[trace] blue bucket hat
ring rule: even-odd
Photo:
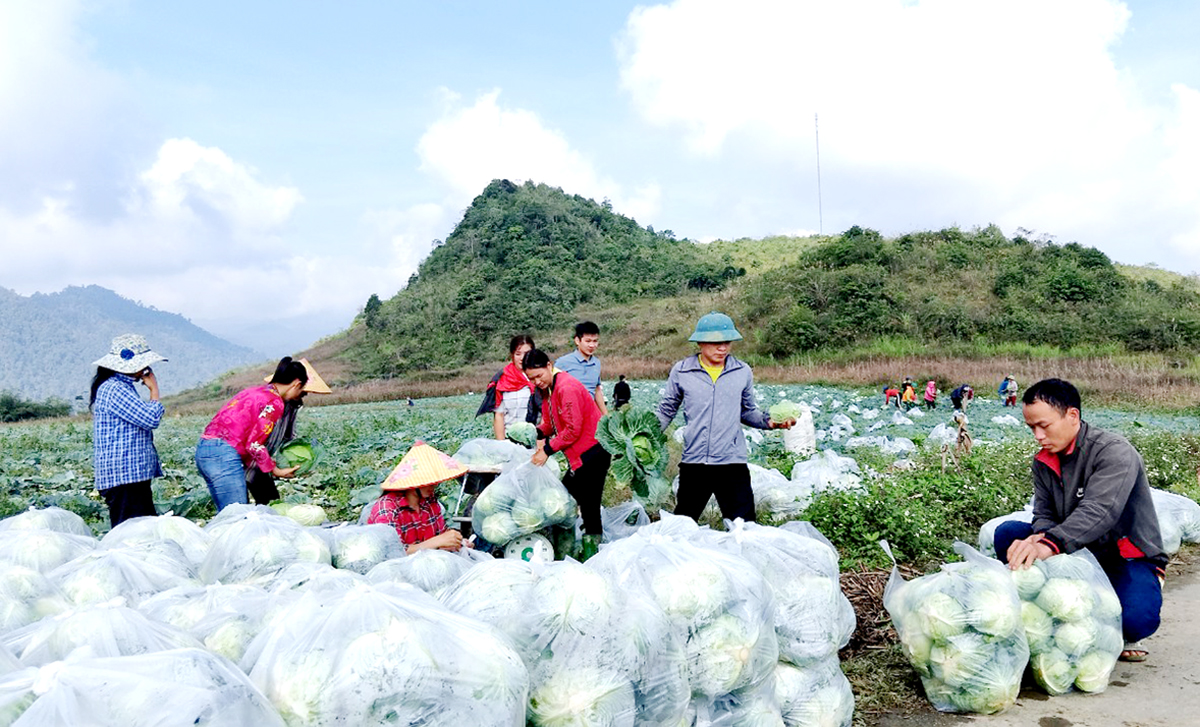
[[[688,340],[694,342],[718,343],[742,340],[743,336],[739,333],[730,317],[722,313],[714,311],[701,317],[697,323],[695,330]]]

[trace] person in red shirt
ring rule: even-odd
[[[553,367],[546,353],[534,348],[523,359],[523,372],[542,392],[542,420],[538,427],[539,436],[531,461],[538,466],[543,465],[554,452],[563,451],[571,468],[563,480],[563,485],[579,505],[584,524],[583,559],[589,558],[597,552],[603,532],[600,510],[601,499],[608,470],[611,463],[611,456],[597,441],[595,433],[602,415],[594,396],[574,377]]]
[[[470,544],[463,540],[460,531],[447,527],[443,510],[435,495],[436,486],[441,482],[459,477],[468,469],[452,458],[427,444],[418,440],[383,482],[384,495],[373,504],[367,523],[372,524],[381,523],[394,526],[409,555],[423,549],[438,549],[457,551]]]

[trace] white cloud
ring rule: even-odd
[[[1034,0],[870,0],[850,4],[809,0],[747,0],[735,6],[713,0],[680,0],[633,11],[617,43],[622,83],[637,111],[652,124],[681,131],[691,153],[725,164],[732,141],[758,159],[792,158],[800,169],[813,169],[814,114],[820,114],[821,165],[827,180],[826,220],[896,228],[996,222],[1010,230],[1021,224],[1098,246],[1131,263],[1149,259],[1146,240],[1172,241],[1194,269],[1200,266],[1200,206],[1195,203],[1200,181],[1194,170],[1196,114],[1188,108],[1194,89],[1176,89],[1177,105],[1163,109],[1147,104],[1128,71],[1115,65],[1110,51],[1130,23],[1130,8],[1111,0],[1068,0],[1051,4]]]
[[[523,109],[502,107],[499,102],[500,91],[481,94],[470,107],[462,106],[457,95],[446,92],[447,109],[442,118],[430,125],[417,144],[420,168],[445,185],[452,201],[469,201],[495,178],[527,180],[559,187],[570,193],[598,199],[609,198],[617,211],[636,217],[648,217],[658,211],[660,189],[652,183],[627,192],[619,183],[600,173],[588,157],[571,146],[564,134],[545,125],[536,113]]]

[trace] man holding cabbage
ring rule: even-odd
[[[679,469],[679,484],[675,514],[698,519],[714,493],[724,518],[755,522],[756,513],[749,469],[747,465],[748,451],[742,425],[763,429],[790,428],[796,420],[774,421],[756,405],[751,367],[730,354],[732,342],[743,339],[728,315],[712,312],[700,318],[689,340],[698,344],[700,352],[674,364],[656,413],[660,426],[665,430],[682,406],[686,421],[684,450]]]
[[[1123,437],[1093,427],[1081,419],[1081,398],[1076,388],[1066,380],[1046,379],[1028,388],[1022,398],[1024,418],[1041,448],[1033,461],[1034,509],[1033,523],[1009,521],[997,526],[994,538],[997,555],[1013,569],[1027,568],[1036,561],[1086,548],[1094,554],[1112,584],[1122,606],[1122,624],[1126,645],[1119,658],[1124,661],[1144,661],[1148,653],[1136,643],[1155,632],[1159,626],[1164,572],[1167,560],[1142,456]]]

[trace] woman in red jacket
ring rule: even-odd
[[[576,378],[552,367],[547,353],[535,348],[526,354],[523,360],[524,373],[542,393],[542,421],[538,427],[539,437],[532,459],[535,465],[543,465],[552,453],[563,451],[571,468],[562,483],[579,504],[584,523],[583,556],[585,560],[596,553],[603,532],[600,511],[601,497],[612,456],[598,443],[595,434],[601,414],[594,397]]]

